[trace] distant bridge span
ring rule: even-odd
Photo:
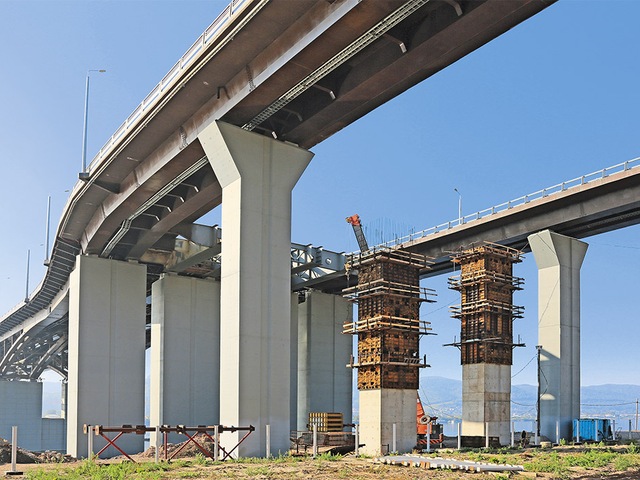
[[[427,276],[438,274],[450,268],[450,253],[458,250],[462,247],[476,242],[491,241],[526,251],[530,251],[527,239],[529,235],[547,229],[571,237],[580,239],[626,227],[640,223],[640,157],[554,186],[486,210],[465,216],[461,221],[451,222],[407,236],[383,245],[398,246],[403,249],[428,255],[434,258],[435,262]]]

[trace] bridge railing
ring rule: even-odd
[[[147,96],[142,102],[127,118],[124,122],[108,140],[91,161],[89,168],[97,164],[105,158],[119,140],[137,124],[142,115],[159,103],[163,93],[175,84],[184,70],[192,66],[200,57],[206,46],[210,44],[244,4],[251,0],[233,0],[178,61]]]
[[[427,229],[390,240],[379,245],[376,247],[393,247],[467,224],[531,202],[537,200],[551,196],[606,178],[611,175],[640,167],[640,157],[635,158],[613,166],[554,185],[497,205]]]

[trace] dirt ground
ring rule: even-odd
[[[429,470],[413,467],[386,465],[376,463],[371,459],[356,458],[348,455],[338,460],[314,460],[309,458],[294,462],[274,462],[245,463],[227,462],[220,464],[202,465],[194,458],[179,461],[180,466],[165,472],[154,472],[153,478],[159,478],[163,480],[191,478],[212,479],[220,478],[247,479],[299,479],[332,480],[336,479],[367,480],[379,479],[392,480],[441,479],[456,479],[475,480],[503,478],[534,478],[543,479],[566,478],[587,480],[605,478],[618,480],[625,479],[640,479],[640,470],[614,473],[606,470],[586,470],[577,468],[568,476],[559,477],[549,473],[539,473],[527,472],[515,474],[474,473],[446,470]],[[76,461],[68,464],[38,464],[19,465],[18,469],[26,474],[37,469],[54,470],[76,466]],[[142,457],[137,459],[141,461],[154,461],[147,458]],[[111,462],[98,461],[98,463],[106,464]],[[5,469],[0,465],[0,472]]]
[[[158,480],[193,478],[210,479],[222,478],[245,479],[306,479],[329,480],[339,479],[362,480],[384,479],[396,480],[437,479],[464,479],[469,480],[471,475],[474,480],[503,478],[534,478],[545,479],[566,478],[583,480],[605,478],[617,480],[626,479],[640,479],[640,466],[621,472],[609,467],[590,469],[571,467],[570,471],[562,475],[528,472],[513,474],[480,473],[446,470],[428,470],[422,468],[380,464],[369,458],[357,458],[352,454],[341,457],[325,457],[314,459],[309,457],[285,458],[270,460],[248,460],[217,463],[196,456],[197,450],[190,448],[184,451],[184,456],[165,464],[161,470],[150,472],[148,476],[136,474],[135,478],[152,478]],[[25,456],[19,457],[18,470],[28,474],[40,469],[54,472],[63,469],[80,467],[87,462],[75,460],[59,454],[43,454],[37,455],[30,452],[22,452]],[[529,449],[514,452],[510,457],[512,464],[524,464],[535,455],[568,455],[580,450],[572,447],[564,449],[560,448],[542,452]],[[10,469],[10,457],[6,457],[6,452],[10,447],[8,443],[0,441],[0,475]],[[137,463],[154,463],[154,455],[151,449],[141,454],[132,456]],[[439,452],[441,458],[462,458],[466,456],[457,451]],[[125,461],[125,457],[106,460],[97,460],[97,464],[101,465],[105,468],[112,463],[119,463]]]

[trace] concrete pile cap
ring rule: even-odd
[[[397,456],[390,456],[378,457],[374,459],[375,462],[393,465],[418,467],[428,469],[440,469],[461,470],[478,472],[524,471],[524,467],[520,465],[515,465],[503,464],[503,465],[469,461],[465,460],[424,457],[412,455],[399,455]]]

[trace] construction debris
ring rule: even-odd
[[[427,469],[437,469],[462,470],[472,472],[519,472],[524,471],[524,467],[520,465],[515,465],[503,464],[503,465],[452,459],[434,458],[411,455],[400,455],[398,456],[387,456],[375,458],[375,462],[385,464],[412,467],[417,467]]]
[[[18,447],[17,452],[17,456],[16,463],[21,464],[50,463],[59,463],[75,461],[75,459],[69,455],[66,455],[60,452],[48,451],[38,453],[29,451],[22,448]],[[11,443],[4,439],[0,438],[0,464],[6,464],[11,463]]]

